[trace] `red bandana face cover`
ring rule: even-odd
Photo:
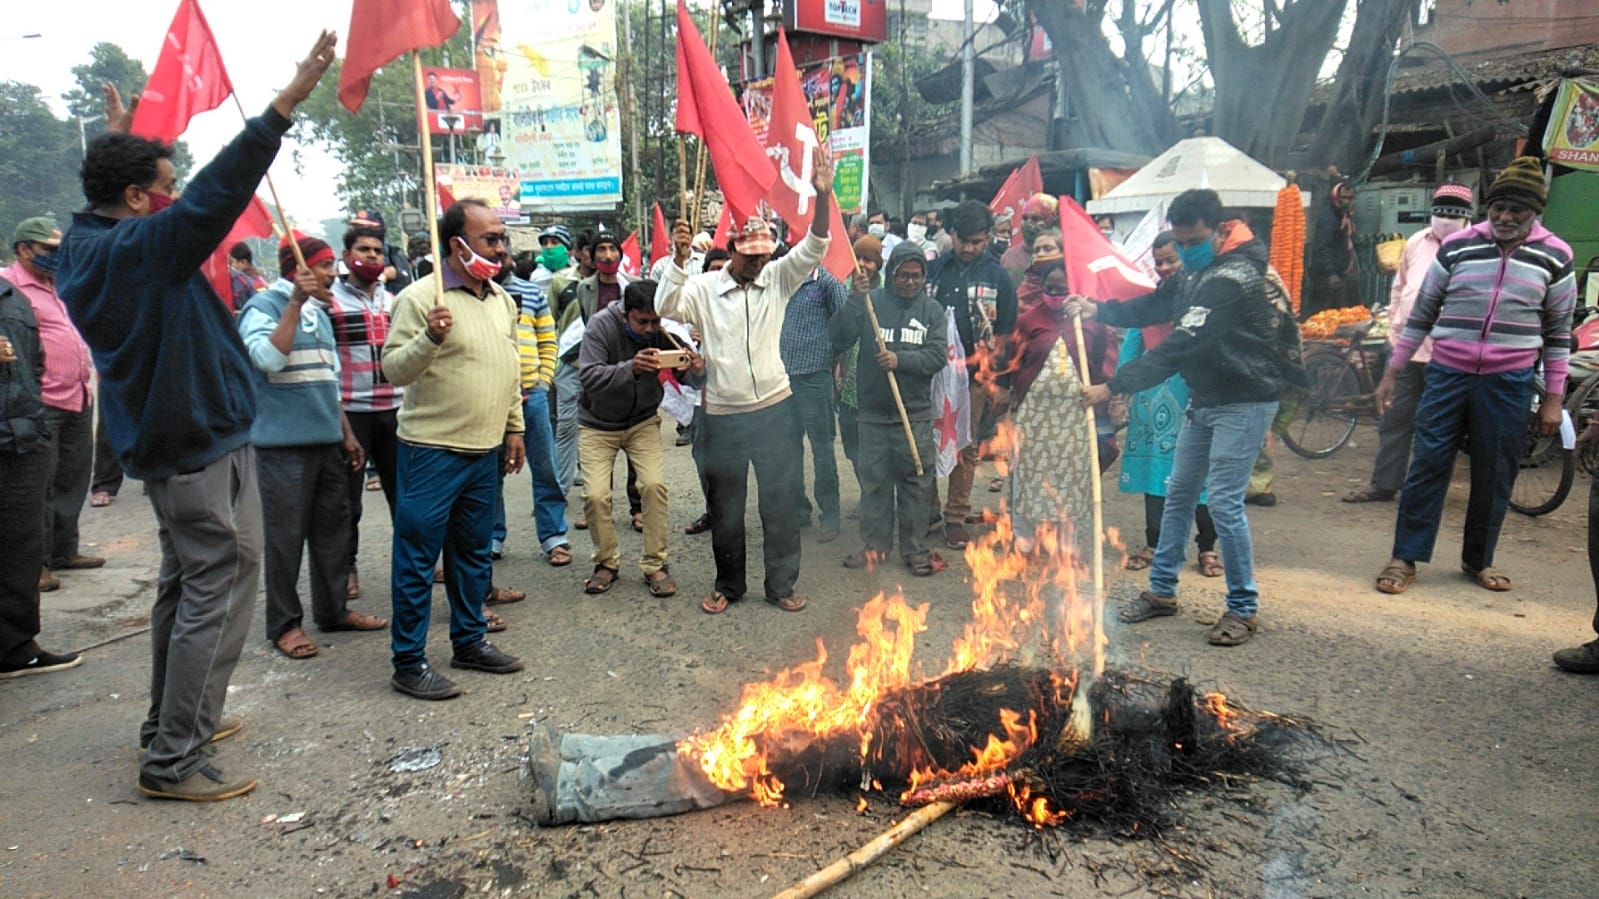
[[[474,251],[461,237],[454,238],[470,254],[470,258],[463,261],[463,267],[469,275],[481,281],[491,280],[500,271],[501,263],[481,256]]]

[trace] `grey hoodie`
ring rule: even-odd
[[[893,291],[893,273],[906,262],[915,261],[927,266],[920,249],[902,242],[891,253],[884,274],[885,286],[871,292],[872,303],[888,350],[898,355],[896,378],[909,420],[926,422],[936,418],[931,401],[931,378],[948,364],[948,334],[944,307],[921,290],[910,300],[900,299]],[[859,421],[891,425],[900,422],[885,370],[876,363],[877,343],[865,305],[864,296],[856,294],[829,322],[829,335],[836,352],[843,352],[859,339],[860,345],[857,367]]]

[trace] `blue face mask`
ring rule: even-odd
[[[1208,266],[1215,259],[1215,252],[1213,243],[1209,238],[1197,244],[1187,247],[1178,247],[1177,251],[1185,270],[1197,271]]]
[[[57,252],[45,253],[37,253],[36,251],[32,259],[33,266],[46,274],[53,275],[57,269],[59,256]]]

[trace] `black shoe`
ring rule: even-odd
[[[451,666],[460,669],[469,669],[498,674],[507,674],[522,670],[524,664],[522,659],[503,653],[486,640],[463,652],[458,650],[451,660]]]
[[[1599,639],[1580,646],[1556,651],[1553,658],[1556,665],[1565,671],[1581,674],[1599,674]]]
[[[1249,505],[1253,505],[1261,507],[1273,507],[1277,505],[1277,497],[1272,493],[1260,493],[1246,497],[1245,503]]]
[[[445,677],[437,673],[424,663],[418,667],[396,670],[391,680],[391,686],[398,691],[420,699],[429,700],[443,700],[458,696],[462,691],[460,687]]]
[[[33,659],[25,663],[0,665],[0,679],[11,678],[78,667],[82,662],[82,656],[76,653],[56,654],[40,650]]]

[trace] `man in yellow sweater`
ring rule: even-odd
[[[521,670],[523,661],[500,651],[487,641],[483,604],[491,576],[490,544],[503,448],[505,471],[519,472],[524,461],[524,427],[517,346],[518,305],[493,281],[507,237],[504,225],[482,201],[463,200],[447,208],[438,226],[444,266],[401,292],[395,303],[392,326],[381,357],[387,379],[407,389],[398,417],[399,454],[392,562],[392,687],[420,699],[439,700],[459,695],[461,688],[429,667],[425,650],[431,603],[433,565],[442,547],[451,615],[452,667],[503,674]]]

